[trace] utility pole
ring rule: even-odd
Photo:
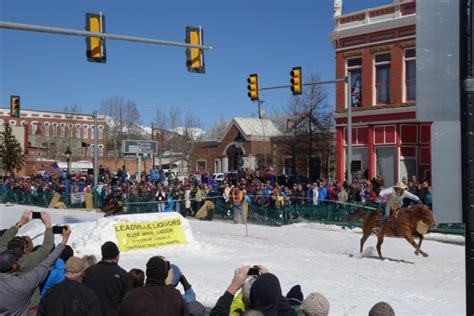
[[[347,162],[347,185],[351,186],[352,182],[351,164],[352,160],[352,99],[351,74],[349,71],[346,78],[347,86],[347,149],[348,151],[346,164]]]
[[[466,281],[466,315],[474,315],[474,246],[473,242],[474,236],[474,163],[472,157],[474,157],[474,118],[472,115],[474,99],[474,55],[473,24],[474,4],[472,0],[463,0],[460,7],[461,29],[460,27],[461,47],[460,73],[461,85],[461,151],[462,165],[461,169],[462,177],[462,205],[465,228],[465,259]]]
[[[151,139],[152,141],[156,140],[154,138],[154,123],[151,123]],[[152,168],[155,169],[155,154],[152,154]]]
[[[94,147],[93,154],[94,160],[93,158],[94,178],[94,187],[97,188],[98,186],[98,176],[99,178],[98,171],[98,141],[97,143],[98,135],[97,116],[97,111],[94,111],[92,115],[92,116],[94,120]]]

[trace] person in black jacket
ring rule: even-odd
[[[65,266],[65,280],[51,287],[43,297],[40,303],[37,316],[49,315],[53,316],[72,315],[87,315],[98,316],[102,315],[99,301],[95,293],[90,289],[81,283],[84,273],[85,266],[81,258],[72,256],[68,259]]]
[[[228,316],[229,314],[231,305],[235,295],[243,286],[248,276],[248,272],[251,266],[243,266],[236,269],[234,273],[234,276],[230,284],[227,289],[224,293],[218,300],[215,306],[211,311],[210,316]]]
[[[124,297],[120,310],[120,316],[152,316],[156,315],[177,316],[185,315],[185,303],[179,291],[174,288],[173,281],[173,271],[170,267],[170,263],[164,257],[156,256],[149,259],[146,265],[146,275],[147,277],[145,286],[136,288],[132,290]]]
[[[124,296],[132,287],[128,277],[128,273],[118,265],[120,252],[116,244],[110,241],[108,241],[102,245],[101,249],[102,255],[102,260],[96,264],[86,269],[83,281],[83,284],[93,290],[98,297],[100,302],[102,313],[105,316],[118,316],[119,306]]]

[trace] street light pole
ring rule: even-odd
[[[351,167],[352,157],[352,99],[351,78],[351,74],[349,71],[346,78],[347,86],[347,152],[347,175],[347,185],[351,185],[352,181]]]
[[[98,186],[98,145],[97,141],[98,137],[97,115],[97,111],[94,111],[92,115],[92,116],[94,120],[94,145],[93,156],[94,180],[94,187],[97,188]]]

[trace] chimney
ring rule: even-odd
[[[335,18],[341,16],[342,12],[342,0],[334,0],[333,17]]]

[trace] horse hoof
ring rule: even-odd
[[[415,255],[419,256],[418,255],[421,253],[419,251],[415,251]]]
[[[430,256],[426,253],[422,253],[423,257],[427,257]]]

